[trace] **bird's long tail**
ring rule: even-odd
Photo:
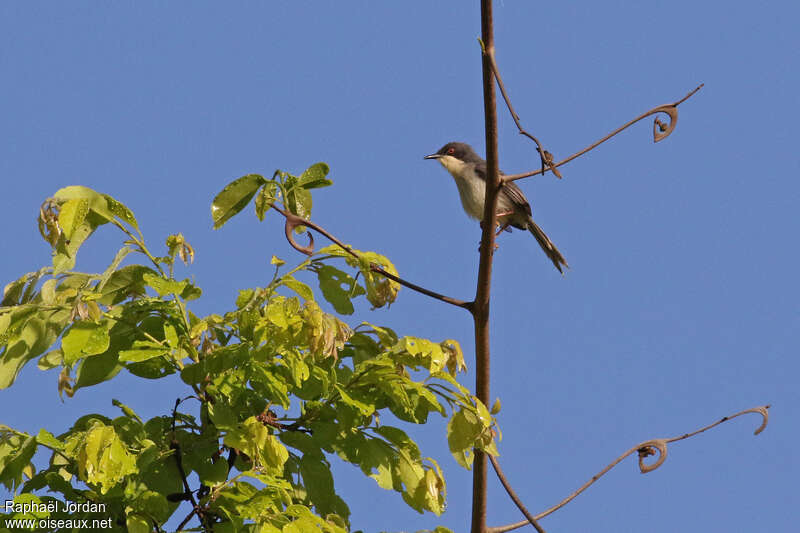
[[[527,224],[527,228],[537,241],[545,253],[550,259],[558,270],[563,274],[562,265],[568,268],[570,268],[563,256],[541,228],[530,218]]]

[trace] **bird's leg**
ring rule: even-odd
[[[499,236],[502,232],[506,230],[510,224],[508,221],[504,222],[500,221],[501,217],[507,217],[515,213],[512,211],[501,211],[503,212],[498,212],[496,216],[498,221],[499,228],[496,233],[496,236]]]
[[[495,242],[493,246],[492,254],[498,249],[499,245]],[[482,220],[478,222],[482,230],[484,227],[484,223]],[[480,241],[479,243],[478,251],[480,254]]]

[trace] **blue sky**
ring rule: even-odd
[[[741,418],[671,447],[667,463],[644,477],[631,458],[542,525],[549,531],[791,531],[796,525],[798,463],[795,444],[800,437],[798,251],[799,160],[796,145],[800,7],[784,0],[760,8],[737,2],[505,2],[495,4],[497,59],[522,123],[560,160],[650,107],[680,98],[701,82],[706,87],[681,106],[677,131],[654,146],[648,120],[564,168],[562,182],[548,176],[518,182],[531,201],[535,217],[573,267],[561,278],[528,234],[503,234],[495,261],[492,310],[492,395],[502,398],[500,460],[529,509],[537,511],[555,504],[628,447],[646,439],[678,435],[745,408],[771,402],[772,422],[757,438],[758,416]],[[392,259],[403,277],[456,298],[471,299],[477,272],[478,225],[462,213],[453,181],[437,163],[421,159],[450,140],[466,141],[484,152],[478,2],[188,2],[50,2],[0,3],[0,205],[4,221],[0,241],[0,284],[49,262],[49,248],[38,235],[35,219],[40,202],[64,185],[79,184],[110,194],[133,209],[151,246],[156,247],[171,233],[182,232],[197,251],[195,265],[178,274],[193,276],[205,292],[193,308],[198,315],[232,308],[237,290],[267,283],[272,254],[297,262],[275,215],[260,225],[249,212],[214,232],[209,209],[212,197],[229,181],[246,173],[299,172],[316,161],[328,162],[335,185],[316,194],[313,219],[359,249],[380,251]],[[110,398],[117,398],[148,418],[168,412],[175,398],[170,382],[139,382],[124,376],[59,402],[56,371],[44,373],[30,366],[10,389],[0,391],[0,422],[28,431],[63,431],[84,412],[116,413]],[[468,529],[471,473],[461,470],[447,452],[443,421],[413,433],[446,471],[449,507],[443,516],[419,515],[348,465],[336,466],[338,492],[351,504],[353,529],[407,531],[443,525],[460,532]],[[462,311],[405,290],[390,311],[359,308],[349,321],[389,325],[402,334],[461,340],[473,371],[471,318]],[[507,173],[536,168],[536,153],[500,108],[500,162]],[[83,248],[77,268],[96,271],[107,266],[123,238],[104,227]],[[520,515],[492,479],[488,521],[494,526],[519,520]]]

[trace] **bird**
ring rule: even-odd
[[[460,142],[449,142],[435,153],[424,156],[424,159],[437,160],[454,178],[464,210],[468,216],[482,222],[484,211],[485,188],[487,169],[486,161],[479,156],[470,145]],[[533,221],[531,208],[523,192],[514,182],[503,182],[497,198],[497,220],[500,227],[497,234],[504,230],[510,231],[509,226],[520,229],[527,229],[534,237],[540,246],[559,272],[563,273],[562,267],[570,267],[561,253],[541,228]]]

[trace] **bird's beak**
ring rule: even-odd
[[[442,157],[440,154],[436,153],[432,154],[424,156],[424,159],[438,159]]]

